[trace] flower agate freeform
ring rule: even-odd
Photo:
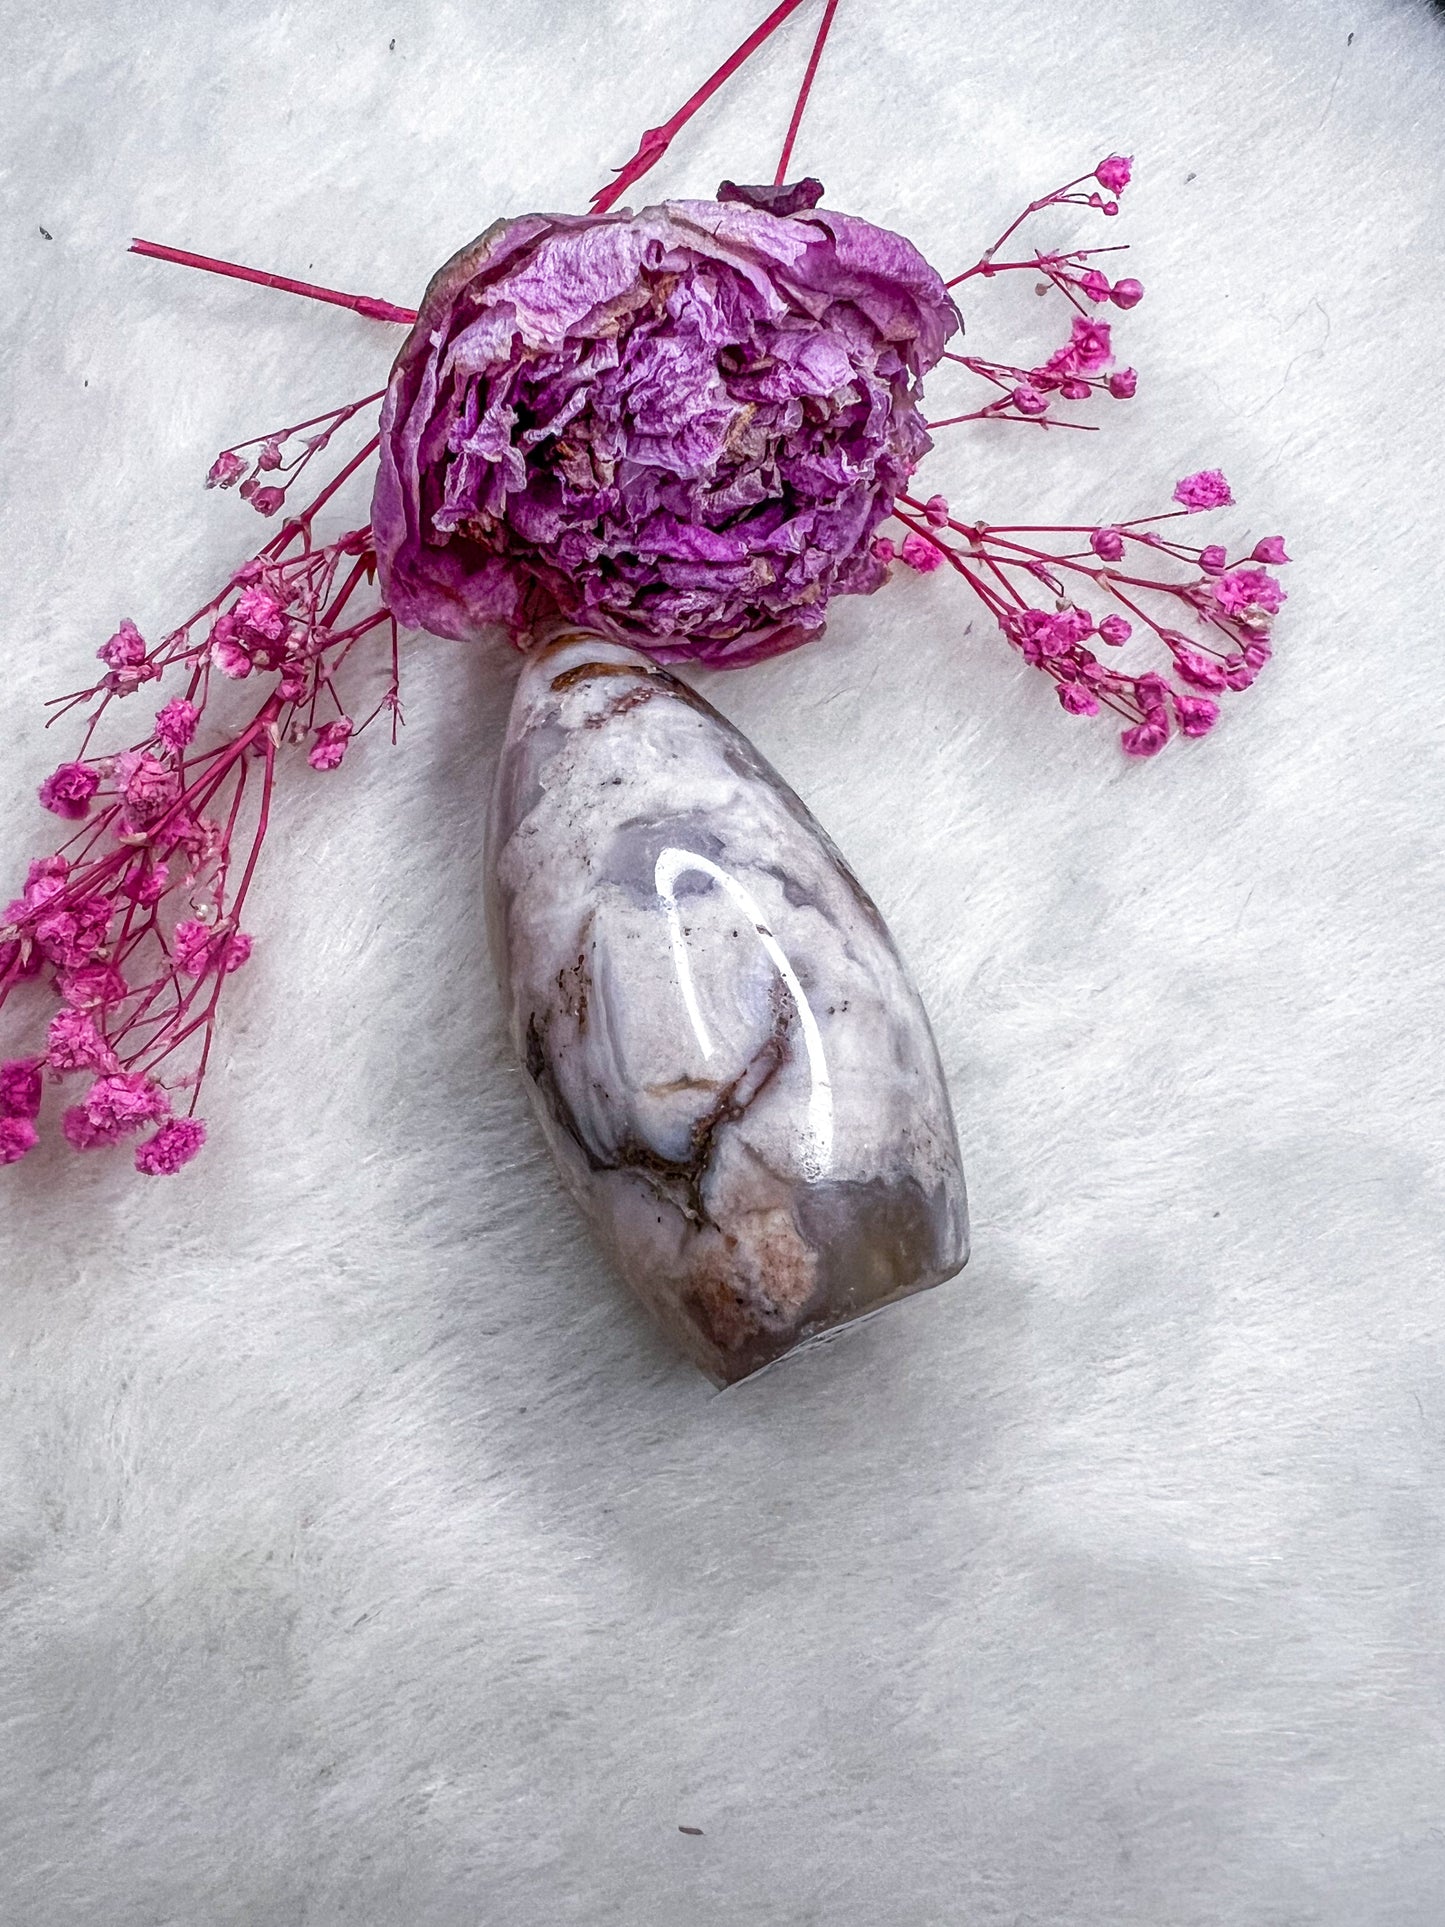
[[[688,687],[635,651],[591,636],[566,634],[530,655],[518,682],[488,825],[489,922],[512,1040],[562,1178],[638,1295],[699,1366],[719,1383],[743,1378],[810,1338],[955,1274],[968,1256],[964,1184],[950,1103],[925,1012],[881,916],[805,807],[743,736]]]
[[[936,364],[959,319],[940,277],[908,240],[864,220],[817,207],[816,181],[784,190],[723,188],[717,201],[681,201],[599,216],[533,215],[498,222],[437,272],[393,371],[383,411],[373,527],[384,597],[401,623],[464,639],[502,622],[521,638],[559,612],[664,660],[736,665],[793,648],[820,633],[833,595],[874,591],[887,576],[871,540],[930,444],[919,409],[921,376]]]

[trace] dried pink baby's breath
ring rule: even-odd
[[[1060,704],[1071,715],[1093,715],[1107,707],[1124,721],[1120,744],[1129,756],[1148,757],[1163,749],[1172,736],[1202,737],[1219,721],[1219,705],[1205,692],[1248,688],[1271,654],[1266,632],[1285,598],[1281,585],[1261,567],[1230,565],[1222,545],[1199,548],[1161,532],[1160,525],[1233,499],[1221,473],[1212,471],[1182,480],[1173,493],[1184,509],[1102,526],[1016,527],[949,520],[941,531],[925,502],[904,496],[897,517],[908,531],[904,543],[931,547],[938,563],[946,560],[985,605],[1026,662],[1054,680]],[[1152,634],[1167,654],[1169,675],[1151,667],[1138,674],[1102,661],[1088,644],[1095,638],[1113,650],[1128,642],[1138,628]],[[1116,605],[1097,616],[1074,598],[1087,595]],[[1284,556],[1282,539],[1268,537],[1270,558]],[[1040,583],[1051,593],[1052,608],[1037,606]],[[1195,625],[1189,633],[1174,626],[1182,619]],[[1191,573],[1161,573],[1170,563]]]
[[[217,594],[154,648],[125,620],[98,653],[108,673],[62,706],[89,710],[82,753],[46,778],[39,800],[77,827],[67,845],[32,864],[22,893],[0,913],[0,1005],[25,981],[45,980],[60,1005],[46,1024],[44,1050],[0,1067],[0,1161],[16,1162],[35,1146],[43,1083],[89,1073],[94,1080],[81,1100],[64,1110],[60,1132],[76,1150],[102,1150],[151,1125],[160,1127],[136,1150],[136,1168],[147,1175],[173,1175],[198,1153],[206,1133],[194,1110],[203,1083],[222,989],[251,955],[252,938],[239,924],[268,827],[278,758],[296,742],[328,745],[320,767],[334,766],[351,735],[384,714],[397,726],[396,627],[386,608],[357,600],[375,574],[369,528],[318,546],[312,533],[315,516],[376,449],[374,440],[345,462],[318,496],[233,575]],[[381,698],[359,724],[343,711],[337,691],[354,649],[381,628],[391,633],[391,673]],[[93,743],[112,706],[149,681],[181,685],[155,712],[148,737],[118,752],[99,755]],[[261,439],[260,468],[291,479],[363,403],[328,414],[315,446],[287,460],[295,430]],[[231,683],[261,684],[246,713],[206,732]],[[211,471],[218,487],[238,481],[239,453]],[[190,1115],[170,1116],[179,1099]]]

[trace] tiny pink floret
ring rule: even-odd
[[[1110,195],[1121,194],[1130,183],[1132,176],[1132,156],[1112,155],[1103,160],[1095,170],[1095,177]]]
[[[199,718],[199,709],[185,698],[177,697],[170,700],[156,715],[156,736],[169,747],[178,750],[187,747],[194,738]]]
[[[206,1141],[206,1127],[201,1119],[177,1118],[166,1121],[154,1135],[137,1146],[134,1159],[136,1170],[145,1175],[173,1175],[196,1156]]]
[[[60,765],[40,786],[38,794],[42,807],[67,820],[79,820],[85,816],[100,785],[100,778],[95,771],[83,763],[73,762]]]
[[[27,1118],[8,1116],[0,1118],[0,1167],[18,1163],[38,1142],[38,1134],[35,1125]]]
[[[136,666],[144,662],[147,654],[146,644],[134,623],[128,619],[123,619],[116,632],[97,652],[98,658],[114,669]]]
[[[1219,606],[1232,615],[1252,610],[1271,615],[1277,613],[1286,597],[1280,583],[1261,568],[1236,568],[1220,575],[1212,585],[1212,593]]]
[[[1234,499],[1228,483],[1222,472],[1216,469],[1197,472],[1180,480],[1173,491],[1173,499],[1181,504],[1190,514],[1232,505]]]
[[[88,1011],[66,1007],[52,1018],[47,1035],[46,1061],[53,1072],[63,1074],[80,1070],[114,1073],[119,1070],[118,1060]]]
[[[310,766],[317,771],[332,771],[341,764],[355,726],[350,718],[343,717],[318,728],[307,759]]]
[[[33,1057],[0,1063],[0,1117],[30,1120],[38,1115],[42,1097],[41,1058]]]
[[[910,531],[904,540],[900,551],[901,559],[907,566],[920,573],[931,573],[942,565],[943,554],[937,546],[914,531]]]
[[[246,464],[235,451],[225,450],[217,457],[206,477],[206,487],[228,489],[234,486],[246,472]]]

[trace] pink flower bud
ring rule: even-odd
[[[351,719],[344,716],[338,720],[321,726],[317,729],[314,742],[307,759],[310,766],[319,771],[333,771],[342,762],[354,725]]]
[[[1049,404],[1045,396],[1041,395],[1035,387],[1028,383],[1021,383],[1012,390],[1011,399],[1018,412],[1025,417],[1038,417],[1046,412]]]
[[[1182,733],[1188,737],[1200,737],[1207,733],[1219,719],[1219,706],[1207,697],[1174,696],[1174,707]]]
[[[1060,390],[1061,395],[1064,399],[1075,401],[1088,399],[1091,389],[1088,383],[1080,380],[1068,379],[1061,383]]]
[[[1137,372],[1130,367],[1115,372],[1108,377],[1108,386],[1110,394],[1117,399],[1128,399],[1135,395],[1137,387]]]
[[[38,1134],[33,1123],[26,1119],[15,1117],[0,1118],[0,1165],[7,1165],[19,1162],[34,1146],[38,1140]]]
[[[53,1016],[48,1030],[46,1059],[52,1071],[61,1075],[85,1069],[108,1073],[119,1072],[119,1061],[89,1012],[67,1007]]]
[[[1218,507],[1233,505],[1234,499],[1226,479],[1220,470],[1201,471],[1181,479],[1173,492],[1173,499],[1181,504],[1190,513],[1205,511]]]
[[[284,503],[284,490],[278,487],[269,486],[256,489],[250,498],[252,507],[261,515],[268,516],[275,514]]]
[[[1059,702],[1067,713],[1078,715],[1096,715],[1099,709],[1098,701],[1087,687],[1080,682],[1067,681],[1059,683],[1057,691]]]
[[[1144,287],[1137,279],[1126,277],[1115,283],[1110,294],[1110,299],[1114,305],[1122,310],[1128,310],[1138,305],[1144,294]]]
[[[1120,194],[1129,185],[1132,175],[1132,157],[1112,155],[1101,162],[1095,170],[1095,177],[1110,194]]]
[[[931,526],[938,528],[945,527],[949,519],[949,505],[945,497],[940,494],[935,494],[929,498],[925,505],[924,511],[925,517]]]
[[[876,537],[871,546],[871,552],[877,560],[886,565],[894,560],[897,551],[894,543],[889,537]]]
[[[281,466],[281,453],[279,441],[273,438],[264,443],[256,460],[257,469],[264,471],[273,471]]]
[[[199,709],[185,698],[175,697],[156,714],[156,736],[171,749],[183,749],[193,740],[199,718]]]
[[[38,794],[42,807],[67,820],[79,820],[88,813],[92,799],[99,787],[99,775],[83,763],[61,764],[40,786]]]
[[[86,1150],[105,1147],[115,1142],[118,1132],[96,1124],[90,1119],[84,1106],[78,1105],[67,1108],[62,1117],[62,1131],[68,1143],[77,1150]]]
[[[99,1077],[86,1094],[80,1109],[100,1141],[161,1121],[170,1111],[170,1095],[157,1083],[142,1072],[120,1072]]]
[[[1172,693],[1170,685],[1161,674],[1150,672],[1135,679],[1134,690],[1136,699],[1144,710],[1148,719],[1156,720],[1164,716],[1166,701]]]
[[[1100,528],[1093,531],[1090,537],[1090,545],[1096,555],[1107,562],[1119,561],[1123,557],[1125,545],[1122,536],[1118,530],[1113,528]]]
[[[41,1057],[33,1057],[0,1063],[0,1118],[32,1119],[38,1115],[42,1098]]]
[[[1097,269],[1089,269],[1079,279],[1080,288],[1087,298],[1097,304],[1101,304],[1110,297],[1110,285],[1106,276]]]
[[[280,641],[285,635],[287,624],[284,607],[281,601],[266,589],[252,586],[246,589],[238,598],[230,614],[247,629],[271,642]]]
[[[226,450],[217,457],[208,474],[205,485],[208,489],[218,487],[225,489],[232,488],[245,472],[246,464],[234,451]]]
[[[1159,722],[1152,717],[1144,722],[1122,732],[1120,740],[1126,753],[1140,758],[1154,756],[1164,747],[1168,739],[1168,721]]]
[[[1286,563],[1290,560],[1285,551],[1283,536],[1271,536],[1262,539],[1257,543],[1251,553],[1251,560],[1261,563],[1277,566]]]
[[[1266,616],[1277,614],[1286,596],[1278,581],[1262,569],[1248,568],[1235,568],[1220,575],[1212,586],[1213,597],[1219,606],[1229,614],[1238,615],[1253,612]]]
[[[308,665],[303,661],[292,659],[284,663],[276,687],[276,694],[285,702],[297,702],[305,695],[308,684]]]
[[[920,573],[930,573],[940,567],[943,557],[938,547],[912,530],[904,539],[900,553],[901,559],[906,565]]]
[[[206,1129],[203,1120],[190,1118],[169,1119],[153,1136],[137,1146],[134,1162],[138,1172],[148,1175],[172,1175],[195,1157],[206,1142]]]
[[[128,993],[128,987],[122,975],[112,964],[93,963],[59,971],[55,985],[67,1007],[80,1009],[103,1008],[124,998]]]
[[[115,633],[97,652],[98,657],[113,669],[144,664],[147,652],[145,643],[134,623],[124,618]]]
[[[104,679],[105,686],[119,697],[128,696],[146,682],[160,679],[163,672],[158,664],[143,661],[136,664],[123,666],[111,670]]]
[[[1223,572],[1227,565],[1227,553],[1224,547],[1219,545],[1208,545],[1200,552],[1199,563],[1202,572],[1208,575],[1217,575]]]
[[[1105,643],[1111,646],[1120,646],[1128,640],[1132,633],[1132,624],[1125,618],[1116,614],[1109,614],[1098,623],[1098,634]]]
[[[211,647],[211,657],[216,668],[224,675],[231,679],[240,680],[249,676],[253,667],[252,659],[248,652],[236,642],[215,632]]]
[[[1184,644],[1172,647],[1178,673],[1185,681],[1198,688],[1217,690],[1226,686],[1226,672],[1220,662]]]
[[[126,871],[119,886],[122,892],[147,908],[159,901],[169,888],[169,869],[167,864],[143,857],[139,859]]]

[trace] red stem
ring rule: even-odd
[[[619,171],[614,181],[598,191],[592,198],[591,210],[595,215],[609,211],[628,189],[649,172],[664,155],[673,138],[739,67],[803,4],[803,0],[782,0],[774,10],[673,116],[659,127],[646,130],[635,154]]]
[[[351,294],[137,238],[132,241],[129,251],[148,257],[206,271],[347,308],[367,318],[408,326],[416,320],[416,312],[373,297]]]
[[[352,475],[378,448],[380,437],[374,437],[359,451],[318,495],[301,515],[288,521],[264,548],[262,553],[278,557],[298,533],[309,537],[310,525],[315,515]]]
[[[1086,175],[1068,183],[1052,193],[1030,203],[984,252],[977,264],[944,283],[949,288],[956,286],[976,272],[987,267],[998,250],[1029,217],[1052,205],[1067,204],[1064,199],[1091,177]]]
[[[781,153],[774,179],[774,186],[785,183],[796,137],[806,108],[814,78],[840,0],[827,0],[823,18],[815,40]]]

